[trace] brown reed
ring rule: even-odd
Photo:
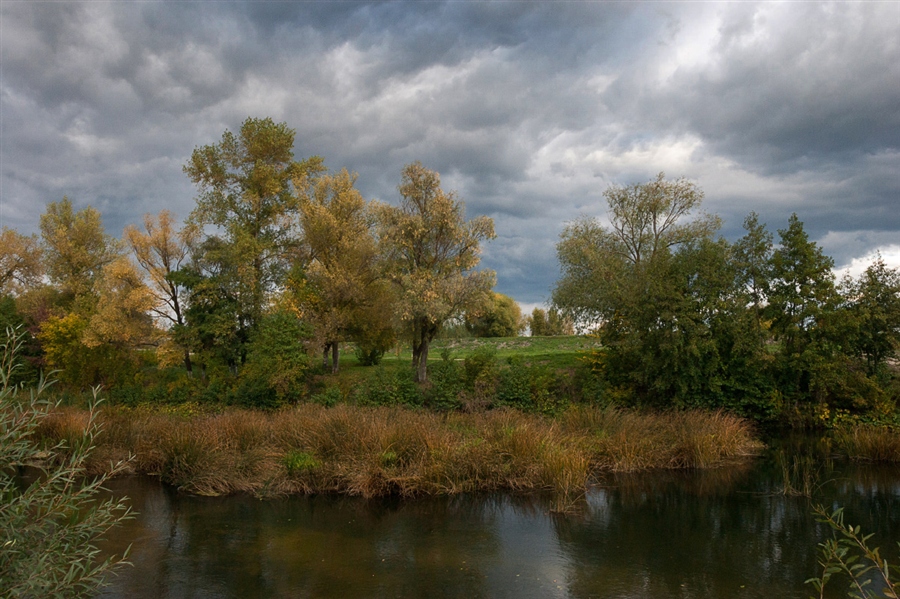
[[[834,436],[837,447],[853,460],[864,461],[895,463],[900,462],[900,430],[888,426],[857,425],[843,427],[835,430]]]
[[[328,408],[308,403],[276,412],[237,410],[216,414],[176,414],[109,407],[102,412],[103,431],[92,468],[100,472],[112,460],[133,454],[134,471],[160,476],[162,480],[190,493],[211,495],[246,492],[262,496],[290,494],[338,493],[368,497],[391,495],[408,496],[499,491],[553,491],[560,499],[561,510],[572,503],[600,473],[662,468],[711,468],[733,458],[751,455],[761,448],[746,420],[718,412],[691,412],[657,413],[583,407],[573,408],[555,419],[506,409],[470,414],[443,414],[402,408],[339,406]],[[66,407],[45,423],[40,432],[50,443],[75,431],[82,419],[78,411]]]

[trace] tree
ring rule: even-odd
[[[328,350],[331,349],[331,371],[337,373],[339,366],[338,343],[354,335],[354,331],[361,323],[360,312],[386,296],[378,288],[384,284],[377,270],[377,243],[373,234],[374,221],[367,204],[355,187],[356,176],[344,170],[336,174],[320,176],[299,206],[303,238],[299,260],[305,267],[305,276],[309,292],[305,296],[304,311],[313,314],[317,335],[324,349],[326,362]]]
[[[526,318],[527,324],[531,331],[531,336],[553,336],[574,335],[574,325],[571,319],[561,314],[558,309],[552,307],[545,311],[540,308],[535,308],[530,316]]]
[[[156,303],[153,294],[145,284],[135,265],[127,258],[123,256],[107,265],[95,286],[98,299],[96,309],[90,318],[82,338],[83,343],[88,347],[107,345],[126,350],[154,342],[158,335],[150,314]]]
[[[308,185],[308,179],[322,170],[320,157],[313,157],[301,162],[294,160],[293,147],[295,132],[284,123],[275,124],[271,119],[247,118],[236,135],[226,130],[218,144],[197,147],[183,170],[200,190],[196,207],[188,219],[189,226],[198,230],[210,225],[218,228],[222,234],[218,246],[216,260],[222,261],[225,257],[235,265],[237,301],[244,318],[252,329],[261,316],[269,294],[279,286],[288,268],[287,253],[296,240],[292,225],[296,217],[300,195],[294,189]]]
[[[494,272],[473,270],[480,260],[480,241],[494,238],[493,220],[484,216],[465,221],[464,204],[452,193],[446,193],[441,189],[439,175],[416,162],[404,168],[399,189],[402,199],[399,207],[384,205],[378,207],[379,234],[380,246],[385,262],[385,273],[397,292],[397,314],[406,332],[412,338],[413,364],[417,381],[424,382],[427,377],[428,346],[445,322],[483,304],[494,281]]]
[[[26,294],[34,297],[22,298],[34,302],[28,311],[41,319],[34,324],[48,365],[61,371],[60,380],[68,385],[81,388],[107,382],[121,376],[134,361],[132,317],[146,323],[146,314],[136,314],[134,304],[128,305],[132,285],[144,287],[139,277],[131,277],[130,265],[114,264],[121,258],[120,243],[105,233],[99,212],[89,206],[75,213],[70,201],[64,197],[62,201],[49,204],[40,221],[47,272],[57,292]],[[114,316],[118,324],[129,328],[118,332],[112,321],[105,320]],[[108,344],[114,337],[118,343]],[[105,316],[97,313],[106,310]]]
[[[565,315],[587,324],[599,324],[612,317],[623,301],[640,301],[649,282],[644,275],[658,258],[667,258],[677,246],[710,237],[721,225],[718,217],[706,215],[688,219],[692,211],[699,207],[704,194],[696,185],[684,179],[668,181],[661,172],[656,179],[644,184],[637,184],[625,187],[612,186],[603,193],[609,205],[609,227],[605,227],[596,220],[586,217],[567,225],[556,248],[563,275],[553,291],[553,304],[561,309]]]
[[[466,313],[465,320],[466,328],[476,337],[510,337],[517,336],[523,327],[521,310],[515,300],[508,296],[494,292],[491,296],[491,302],[482,310],[478,312],[470,311]]]
[[[184,312],[185,325],[174,324],[171,331],[176,343],[194,353],[200,360],[201,372],[205,373],[206,365],[219,361],[236,374],[238,366],[246,360],[247,346],[254,330],[254,323],[249,312],[242,305],[240,265],[235,263],[234,255],[229,245],[218,237],[212,236],[204,240],[198,247],[190,265],[168,275],[175,284],[186,289],[187,306]]]
[[[173,274],[187,265],[190,249],[195,240],[190,235],[196,231],[186,228],[176,232],[174,228],[174,217],[168,210],[163,210],[155,217],[149,213],[143,217],[144,232],[131,225],[125,228],[124,237],[138,263],[150,279],[149,289],[155,301],[149,310],[159,318],[170,322],[172,326],[185,326],[184,314],[186,289],[175,281]],[[187,348],[182,348],[184,365],[188,373],[192,372],[190,352]]]
[[[549,334],[548,320],[546,311],[537,307],[533,309],[528,321],[531,336],[545,336]]]
[[[0,295],[17,295],[23,291],[35,288],[40,285],[43,274],[42,253],[36,236],[23,236],[14,230],[3,227],[0,237]]]
[[[832,259],[824,254],[815,242],[810,241],[801,221],[794,213],[790,218],[786,229],[779,230],[780,246],[774,252],[771,259],[771,282],[765,314],[771,321],[771,332],[778,343],[779,385],[785,395],[793,398],[795,402],[808,400],[813,395],[818,395],[821,402],[828,393],[829,380],[833,374],[834,358],[840,347],[836,337],[837,311],[840,301],[835,284]]]
[[[119,254],[119,244],[105,233],[100,214],[97,210],[89,206],[75,213],[69,199],[65,196],[62,201],[48,204],[46,211],[40,218],[41,235],[44,243],[44,257],[48,275],[52,283],[58,286],[65,295],[75,299],[83,297],[92,291],[94,283],[100,276],[104,267],[115,259]]]
[[[58,445],[50,449],[51,460],[39,445],[36,433],[42,421],[56,405],[40,397],[51,382],[43,380],[27,392],[13,383],[25,333],[9,329],[0,348],[0,430],[4,433],[0,447],[0,533],[3,539],[3,549],[0,553],[0,585],[4,597],[89,597],[95,594],[105,575],[124,560],[126,556],[113,556],[101,561],[97,541],[110,529],[132,515],[124,500],[99,500],[97,496],[108,479],[121,473],[127,464],[121,462],[99,477],[86,478],[86,462],[93,450],[95,438],[100,431],[97,421],[96,403],[92,404],[87,425],[82,435],[70,445]],[[18,467],[26,463],[39,464],[40,474],[24,484],[16,475]]]
[[[843,295],[847,303],[847,310],[854,323],[853,337],[851,342],[852,352],[864,361],[868,376],[883,375],[887,360],[894,357],[900,344],[900,272],[887,267],[879,254],[876,259],[857,280],[845,280],[842,286]]]

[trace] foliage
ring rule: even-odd
[[[385,283],[377,271],[377,245],[373,232],[373,219],[369,207],[354,186],[356,177],[344,170],[334,175],[322,174],[299,204],[303,238],[299,255],[310,292],[303,295],[299,307],[303,313],[312,316],[319,344],[327,349],[351,337],[362,340],[373,359],[382,348],[379,339],[390,326],[375,327],[378,321],[372,317],[390,310],[384,306],[389,300]],[[333,351],[332,373],[338,371],[338,351]]]
[[[532,336],[568,336],[574,334],[574,326],[571,319],[561,314],[559,310],[552,306],[549,310],[544,310],[540,308],[534,308],[530,316],[526,318],[526,324],[530,330]]]
[[[850,344],[852,353],[864,360],[866,372],[869,376],[877,376],[883,379],[887,376],[887,360],[894,355],[900,345],[900,273],[887,267],[879,255],[857,280],[845,279],[842,283],[842,294],[847,304],[846,312],[854,324]]]
[[[0,237],[0,295],[16,294],[40,284],[44,271],[41,249],[35,236],[23,236],[16,231],[3,227]]]
[[[493,221],[484,216],[465,221],[463,203],[441,189],[439,175],[416,162],[405,167],[399,189],[402,198],[400,207],[381,205],[377,206],[379,239],[385,262],[385,273],[397,292],[396,313],[405,331],[412,339],[414,368],[417,381],[424,382],[427,377],[427,362],[429,345],[445,322],[483,304],[494,281],[494,272],[473,270],[480,260],[480,241],[494,238]]]
[[[94,288],[98,299],[96,308],[91,316],[82,338],[83,345],[92,348],[105,344],[121,348],[134,348],[141,345],[148,345],[156,341],[158,334],[151,317],[151,310],[156,302],[137,269],[129,259],[120,257],[105,266]]]
[[[313,157],[301,162],[294,161],[293,150],[295,132],[284,123],[275,124],[271,119],[247,118],[236,135],[226,130],[219,143],[196,148],[183,170],[200,190],[196,206],[189,219],[188,227],[198,231],[207,225],[215,227],[221,232],[220,242],[200,248],[214,253],[210,261],[219,264],[230,263],[234,298],[237,302],[240,313],[251,330],[262,315],[267,297],[281,282],[287,269],[287,252],[293,242],[291,223],[296,216],[299,200],[294,188],[306,186],[308,180],[321,170],[321,158]]]
[[[85,479],[85,467],[100,433],[95,402],[88,411],[86,428],[69,444],[58,443],[46,451],[39,446],[36,431],[55,405],[41,398],[50,382],[43,379],[23,397],[25,390],[12,384],[18,352],[22,349],[23,332],[8,330],[6,339],[0,348],[0,484],[0,526],[3,548],[0,552],[0,583],[4,597],[91,597],[107,574],[124,560],[126,556],[112,556],[102,559],[96,542],[112,527],[132,515],[123,500],[98,500],[97,495],[107,480],[124,469],[126,463],[120,462],[98,477]],[[41,470],[37,477],[19,480],[18,475],[25,464]]]
[[[119,244],[105,233],[100,214],[97,210],[89,206],[75,213],[70,200],[65,196],[60,202],[50,202],[40,220],[40,228],[43,241],[45,266],[51,282],[58,286],[64,293],[76,298],[91,292],[95,281],[101,276],[104,267],[115,259],[119,253]]]
[[[41,323],[37,336],[43,348],[46,364],[51,368],[59,370],[59,381],[67,387],[73,389],[84,389],[96,385],[108,385],[122,381],[132,369],[135,363],[134,353],[127,348],[117,347],[106,342],[88,347],[82,342],[89,325],[89,320],[72,311],[64,316],[51,316]]]
[[[819,545],[819,564],[823,569],[820,577],[807,580],[816,590],[820,599],[825,597],[825,588],[835,574],[844,574],[849,578],[851,586],[849,596],[858,599],[882,598],[895,599],[900,595],[900,581],[895,581],[891,574],[888,562],[880,557],[879,548],[870,548],[868,543],[873,534],[863,534],[859,526],[845,525],[843,508],[838,508],[830,514],[821,506],[815,506],[814,512],[818,521],[828,525],[832,532],[832,537]]]
[[[467,311],[465,317],[466,328],[476,337],[516,337],[524,327],[521,310],[513,298],[493,291],[491,295],[491,301],[480,311]]]
[[[187,265],[190,247],[197,241],[191,237],[197,232],[188,228],[175,232],[173,214],[167,210],[163,210],[155,217],[149,213],[143,217],[144,231],[130,225],[125,228],[124,237],[140,267],[144,270],[150,280],[149,291],[155,301],[149,311],[156,317],[177,326],[185,326],[184,312],[186,301],[186,290],[173,275]],[[185,367],[188,372],[192,371],[190,352],[185,348],[181,348]]]
[[[683,179],[666,180],[661,172],[656,179],[644,184],[637,184],[625,187],[611,186],[603,193],[608,202],[610,226],[605,228],[595,219],[583,218],[566,226],[557,247],[558,257],[563,273],[553,292],[553,304],[578,322],[595,325],[611,317],[622,301],[634,302],[639,299],[646,269],[680,245],[711,236],[720,225],[718,217],[703,215],[687,220],[692,211],[699,206],[703,196],[702,191],[692,183]]]
[[[771,322],[770,328],[773,338],[778,344],[777,361],[775,371],[776,381],[783,394],[796,405],[814,397],[819,402],[826,401],[836,382],[830,378],[834,355],[839,349],[834,327],[838,319],[837,310],[840,300],[834,283],[833,260],[826,256],[815,242],[811,242],[795,213],[789,220],[788,227],[779,231],[780,247],[774,251],[771,261],[771,279],[765,314]]]
[[[286,401],[295,401],[299,399],[309,366],[309,358],[305,343],[313,337],[310,327],[290,312],[279,311],[267,314],[249,342],[247,361],[239,377],[238,404],[247,407],[274,407]],[[261,392],[261,396],[256,396],[255,391]]]
[[[313,455],[307,452],[302,451],[292,450],[285,455],[283,461],[285,467],[289,475],[297,474],[309,471],[313,471],[321,467],[321,462]]]
[[[368,380],[366,385],[357,387],[355,391],[355,400],[362,405],[387,406],[395,406],[399,405],[412,406],[421,406],[424,402],[423,394],[413,377],[413,373],[405,369],[387,368],[383,365],[377,367],[372,378]]]

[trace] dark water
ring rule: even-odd
[[[508,496],[457,497],[404,501],[372,501],[330,497],[296,498],[261,501],[248,497],[204,498],[181,495],[151,479],[136,477],[113,481],[113,492],[128,494],[140,516],[117,531],[109,546],[122,549],[131,542],[133,567],[123,569],[99,597],[118,598],[368,597],[778,598],[809,598],[814,590],[803,581],[817,574],[816,546],[829,532],[810,515],[810,499],[779,494],[785,477],[771,455],[753,462],[708,471],[660,472],[608,478],[588,493],[577,514],[551,514],[549,498]],[[812,499],[827,506],[845,505],[847,520],[875,533],[872,541],[896,564],[900,537],[900,469],[824,461],[812,467],[821,486]],[[831,597],[841,596],[844,589],[836,584]]]

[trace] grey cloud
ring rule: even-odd
[[[812,235],[835,247],[842,231],[861,231],[845,252],[867,251],[900,229],[898,166],[900,58],[895,40],[896,6],[869,4],[708,4],[395,2],[60,3],[0,4],[3,60],[0,193],[4,220],[33,231],[45,203],[69,194],[77,204],[91,203],[102,209],[107,227],[114,235],[145,212],[168,208],[186,217],[195,193],[180,168],[195,146],[217,142],[225,128],[235,130],[247,116],[271,116],[297,129],[296,155],[322,154],[330,167],[357,170],[364,196],[395,202],[401,167],[416,159],[441,173],[446,188],[458,190],[470,213],[494,216],[499,238],[485,247],[484,264],[498,271],[498,290],[530,303],[544,302],[557,275],[554,244],[565,222],[583,213],[605,215],[601,193],[608,183],[642,182],[664,168],[667,153],[655,150],[685,140],[699,140],[694,154],[671,160],[706,189],[708,208],[726,218],[725,235],[737,237],[744,214],[755,208],[774,231],[796,210]],[[658,72],[705,18],[718,26],[707,55],[678,66],[663,79]]]

